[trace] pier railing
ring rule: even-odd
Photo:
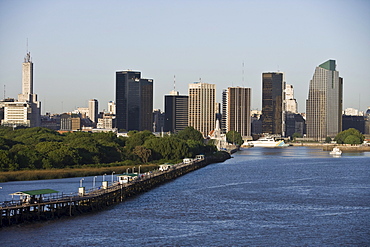
[[[0,203],[0,227],[20,223],[27,221],[51,219],[57,217],[78,215],[87,212],[95,211],[122,201],[126,198],[148,190],[160,184],[202,167],[210,163],[223,161],[228,159],[224,157],[220,160],[214,159],[200,159],[187,163],[180,163],[172,165],[166,170],[156,170],[141,174],[135,179],[127,183],[114,182],[105,188],[93,188],[88,190],[83,194],[77,193],[64,194],[66,193],[56,194],[44,195],[38,201],[31,203],[20,200],[5,201]]]

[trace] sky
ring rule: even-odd
[[[123,0],[119,1],[73,0],[58,1],[48,0],[0,0],[0,98],[16,98],[21,91],[22,64],[26,53],[30,50],[34,68],[34,90],[42,104],[42,112],[59,113],[71,111],[79,107],[87,107],[89,99],[98,99],[100,111],[107,109],[108,101],[115,101],[115,72],[129,69],[141,72],[143,78],[154,78],[154,108],[164,110],[164,95],[174,89],[174,75],[176,79],[175,88],[182,94],[188,95],[188,84],[199,81],[216,84],[217,101],[221,103],[222,90],[232,86],[243,86],[252,88],[252,109],[262,109],[262,72],[284,71],[286,83],[293,85],[299,112],[305,112],[305,102],[308,96],[309,83],[317,66],[330,59],[337,60],[337,69],[344,82],[343,108],[355,108],[364,111],[370,106],[370,79],[369,75],[370,55],[370,1],[366,0],[280,0],[182,0]]]

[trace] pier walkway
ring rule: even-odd
[[[3,227],[28,222],[47,220],[68,216],[75,216],[86,213],[100,210],[123,201],[127,198],[149,190],[154,187],[190,172],[205,166],[211,163],[222,162],[231,157],[226,151],[222,156],[215,157],[213,156],[200,160],[196,160],[187,164],[181,163],[173,165],[167,170],[163,171],[156,170],[148,173],[142,174],[136,179],[128,183],[122,183],[116,182],[106,188],[92,189],[83,193],[76,193],[68,195],[64,194],[60,194],[40,197],[41,199],[31,203],[23,200],[16,200],[4,202],[0,202],[0,228]]]

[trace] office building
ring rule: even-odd
[[[284,103],[285,97],[284,88],[285,90],[284,74],[280,72],[268,72],[262,74],[262,117],[261,115],[262,123],[262,132],[264,133],[280,135],[284,136],[284,132],[285,128],[284,123]]]
[[[107,112],[111,114],[116,114],[116,109],[115,102],[113,101],[109,101],[108,104],[108,108]]]
[[[184,95],[179,95],[179,92],[175,91],[171,91],[169,95],[165,95],[165,110],[164,127],[164,131],[169,132],[176,133],[184,129],[188,126],[188,96]]]
[[[202,133],[204,137],[208,137],[211,131],[215,130],[215,125],[216,119],[215,115],[216,97],[216,84],[211,84],[199,82],[189,84],[189,90],[188,125],[196,129]]]
[[[242,87],[229,87],[228,89],[223,91],[223,97],[222,110],[223,108],[222,117],[222,122],[225,123],[224,130],[226,134],[229,131],[236,131],[240,133],[243,138],[251,136],[251,118],[250,114],[251,94],[251,89]]]
[[[37,94],[33,94],[33,63],[32,63],[29,51],[26,56],[22,65],[22,93],[18,95],[18,101],[8,102],[4,102],[4,118],[1,122],[2,125],[7,126],[16,127],[14,126],[37,127],[41,126],[41,102],[37,101]]]
[[[286,84],[285,91],[285,111],[288,112],[292,113],[296,113],[298,112],[297,102],[295,98],[294,97],[294,90],[292,85]]]
[[[306,113],[307,137],[318,141],[323,140],[327,137],[334,138],[342,129],[342,94],[343,80],[339,77],[339,73],[336,69],[336,64],[335,60],[329,60],[316,67],[312,80],[310,81],[308,97],[306,101]]]
[[[94,99],[90,99],[92,100],[89,100],[88,107],[88,116],[92,122],[97,123],[98,121],[98,100]]]
[[[119,129],[128,131],[133,130],[143,131],[141,130],[153,130],[153,117],[152,113],[153,109],[153,79],[145,79],[141,78],[141,72],[133,71],[116,71],[116,126]]]
[[[159,109],[154,109],[153,112],[153,132],[161,132],[163,131],[164,125],[165,113],[164,113]]]

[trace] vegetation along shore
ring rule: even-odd
[[[204,143],[202,134],[190,126],[179,133],[162,137],[156,137],[149,131],[128,131],[128,137],[117,137],[113,132],[103,133],[74,132],[61,134],[55,131],[43,128],[30,128],[16,129],[0,127],[0,182],[19,180],[27,180],[61,178],[80,176],[99,175],[112,172],[121,173],[136,166],[142,165],[141,172],[155,169],[159,164],[167,162],[176,164],[186,157],[193,157],[197,154],[211,155],[217,151],[216,147],[210,143]]]

